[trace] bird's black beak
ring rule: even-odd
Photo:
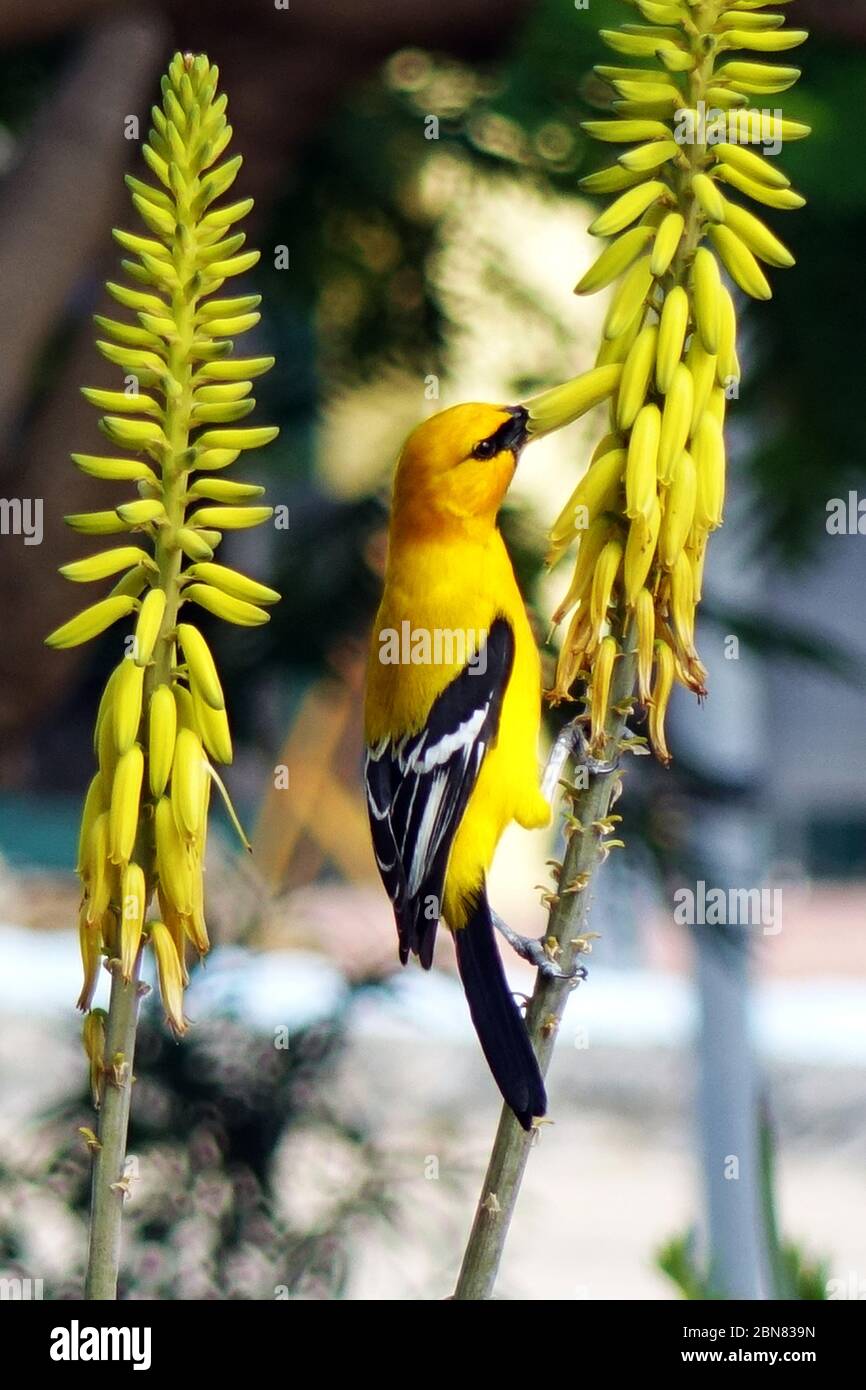
[[[501,449],[510,449],[517,458],[529,437],[527,426],[529,417],[526,408],[521,405],[506,408],[511,418],[497,432],[497,436],[501,443]]]

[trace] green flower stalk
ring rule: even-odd
[[[97,715],[94,745],[98,765],[84,801],[78,863],[83,890],[79,929],[85,978],[78,1007],[88,1013],[103,961],[113,976],[109,1013],[89,1012],[83,1035],[101,1120],[95,1167],[88,1297],[115,1297],[129,1093],[142,953],[152,951],[167,1021],[177,1036],[187,1029],[183,1008],[187,953],[208,951],[203,879],[209,797],[216,784],[248,849],[214,763],[231,763],[232,746],[223,693],[213,658],[193,616],[198,608],[245,627],[264,623],[277,592],[213,560],[224,531],[260,525],[272,510],[256,502],[263,488],[222,477],[243,452],[269,443],[278,430],[238,426],[253,410],[252,381],[273,366],[272,357],[234,358],[234,339],[258,324],[260,296],[217,297],[226,282],[254,267],[260,253],[244,250],[245,235],[233,228],[250,212],[253,200],[221,201],[236,180],[242,157],[223,159],[231,138],[224,95],[217,95],[218,72],[205,57],[177,54],[172,59],[142,154],[157,183],[126,178],[146,234],[115,230],[129,284],[108,283],[109,294],[129,313],[123,320],[97,316],[100,352],[125,375],[123,391],[85,390],[86,398],[105,413],[99,425],[119,456],[72,455],[79,469],[107,481],[135,484],[137,496],[108,510],[67,517],[74,530],[89,536],[124,535],[124,543],[64,566],[60,572],[77,584],[119,576],[110,593],[52,633],[46,640],[57,649],[80,645],[121,620],[135,618],[125,654],[108,681]]]
[[[770,299],[771,289],[762,266],[789,268],[795,259],[770,229],[738,200],[744,198],[781,212],[804,204],[770,154],[776,147],[809,135],[809,127],[782,117],[776,99],[799,78],[799,69],[763,61],[804,43],[806,31],[785,28],[785,15],[766,13],[770,0],[632,0],[646,24],[628,24],[600,35],[609,48],[638,65],[596,67],[613,91],[613,119],[586,122],[584,129],[603,142],[628,147],[611,167],[582,180],[585,191],[617,195],[589,228],[594,235],[615,237],[575,289],[585,295],[614,286],[604,325],[604,339],[593,371],[527,404],[530,431],[560,425],[602,399],[610,401],[609,428],[551,533],[551,565],[578,542],[574,576],[554,621],[571,616],[559,657],[552,699],[568,700],[578,679],[588,684],[589,747],[596,758],[581,786],[565,785],[567,849],[552,892],[546,946],[566,975],[584,948],[594,872],[614,846],[617,817],[610,814],[620,784],[617,762],[635,695],[647,709],[650,744],[663,763],[671,761],[664,730],[667,705],[676,682],[703,696],[707,675],[695,648],[694,634],[708,537],[722,522],[725,488],[724,414],[739,380],[736,308],[729,284],[754,299]],[[506,1108],[502,1115],[456,1290],[457,1299],[490,1298],[529,1153],[529,1143]],[[525,1017],[543,1073],[548,1067],[570,986],[539,974]]]

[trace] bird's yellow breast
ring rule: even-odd
[[[391,548],[384,597],[376,619],[369,658],[364,729],[368,743],[422,729],[433,701],[463,669],[468,653],[479,650],[496,617],[505,616],[516,638],[514,662],[503,700],[497,741],[489,751],[452,846],[445,891],[445,918],[453,928],[462,925],[462,904],[486,873],[503,830],[513,819],[530,829],[548,823],[549,810],[539,791],[538,745],[541,705],[540,663],[535,641],[505,546],[495,528],[479,540],[456,547],[444,541],[422,540]]]

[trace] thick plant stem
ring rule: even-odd
[[[579,958],[588,918],[594,873],[606,856],[604,844],[608,829],[606,820],[620,782],[620,770],[589,776],[587,786],[570,792],[572,828],[560,876],[559,891],[551,906],[547,935],[561,969],[567,973]],[[534,1137],[523,1130],[507,1105],[503,1110],[454,1295],[455,1300],[490,1300]],[[538,975],[525,1018],[543,1076],[547,1074],[559,1027],[572,986],[567,982]],[[634,691],[636,660],[629,635],[615,673],[607,726],[607,757],[617,757]]]
[[[133,1065],[140,990],[136,971],[128,984],[123,981],[118,961],[114,964],[106,1036],[106,1071],[98,1136],[99,1146],[93,1163],[90,1238],[85,1294],[87,1300],[112,1300],[116,1298],[120,1254],[122,1213],[125,1194],[124,1172],[133,1075]]]

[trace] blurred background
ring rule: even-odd
[[[249,351],[276,355],[256,419],[281,425],[281,438],[247,469],[289,513],[288,529],[231,536],[228,557],[284,593],[266,629],[208,630],[225,678],[238,752],[228,780],[254,840],[254,859],[240,863],[227,833],[209,840],[208,918],[216,948],[190,988],[188,1040],[173,1043],[152,1000],[145,1008],[137,1067],[122,1294],[140,1298],[441,1299],[452,1289],[499,1106],[469,1023],[445,932],[434,972],[397,971],[393,923],[373,868],[360,785],[360,691],[365,643],[380,584],[389,475],[404,433],[423,416],[463,399],[512,401],[592,366],[605,304],[575,299],[571,288],[598,251],[586,229],[596,210],[576,181],[605,161],[578,125],[612,95],[591,69],[607,58],[596,31],[634,16],[617,0],[381,0],[375,7],[339,0],[127,4],[108,0],[2,0],[0,37],[0,1275],[42,1278],[45,1298],[80,1295],[89,1158],[77,1128],[92,1124],[78,1034],[75,845],[96,704],[119,637],[58,655],[41,638],[74,611],[76,597],[55,570],[87,549],[62,523],[64,514],[107,505],[111,486],[77,474],[67,455],[99,447],[95,415],[78,388],[117,385],[92,343],[118,259],[110,227],[135,227],[122,176],[135,166],[160,74],[176,46],[206,52],[221,69],[261,262],[251,277],[265,312]],[[551,1077],[551,1119],[536,1147],[502,1271],[501,1296],[526,1299],[866,1298],[866,911],[866,500],[863,438],[866,166],[857,153],[866,77],[866,6],[857,0],[797,0],[785,13],[813,34],[798,56],[806,75],[784,110],[815,128],[783,161],[807,208],[768,217],[798,257],[796,270],[775,273],[773,302],[744,309],[741,401],[729,411],[733,481],[726,525],[711,547],[700,643],[712,690],[703,709],[681,693],[672,710],[673,769],[630,761],[621,804],[627,850],[606,865],[594,908],[589,980],[572,995]],[[591,419],[534,449],[523,464],[502,520],[544,643],[568,570],[542,571],[545,532],[585,467],[603,422]],[[497,908],[518,930],[540,934],[553,840],[514,831],[500,850],[491,888]],[[766,893],[751,925],[690,925],[676,907],[699,886]],[[525,966],[508,960],[515,991],[532,988]]]

